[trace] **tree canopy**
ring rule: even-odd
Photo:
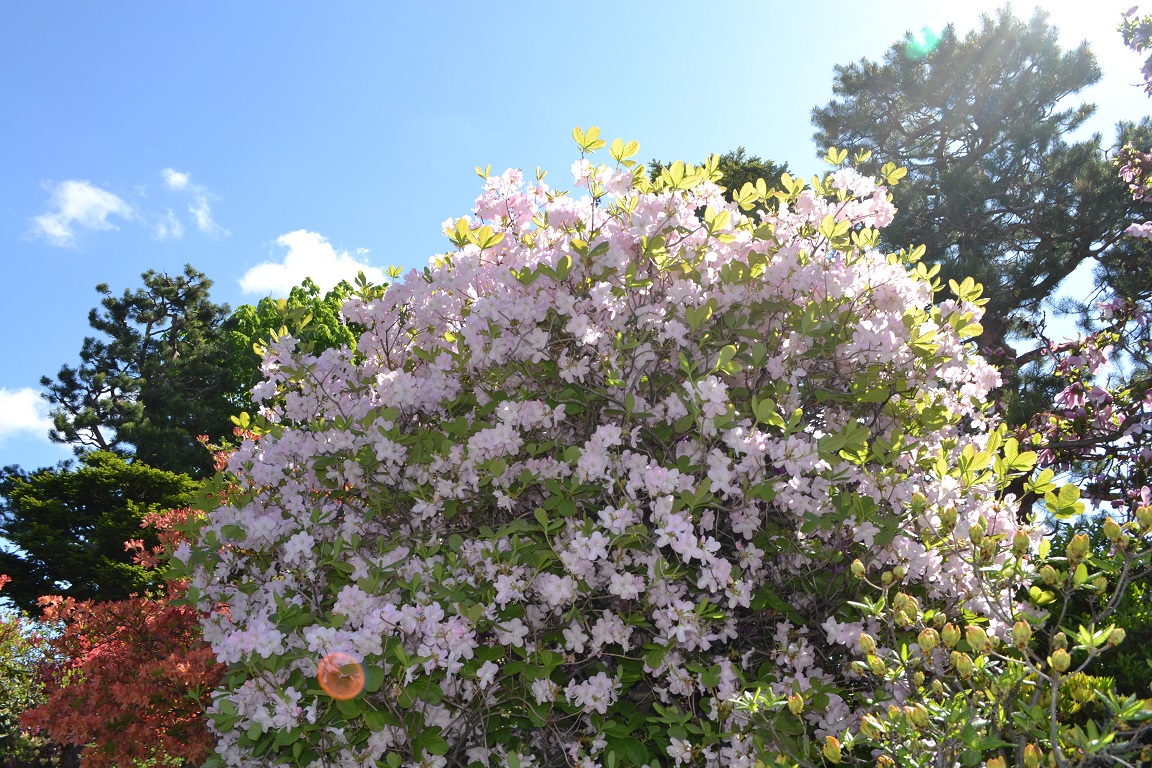
[[[73,445],[78,455],[91,450],[112,451],[164,470],[202,476],[212,471],[211,455],[196,441],[200,434],[215,438],[232,433],[231,420],[241,388],[234,366],[220,365],[224,321],[229,312],[228,306],[212,302],[208,293],[213,282],[188,264],[180,276],[148,271],[142,275],[144,287],[115,297],[106,283],[96,286],[103,299],[89,314],[89,325],[102,336],[84,338],[78,367],[63,365],[55,379],[42,378],[46,399],[54,406],[52,440]]]
[[[941,263],[943,279],[972,277],[984,285],[988,301],[982,344],[989,348],[1004,347],[1010,337],[1038,339],[1037,318],[1058,285],[1086,260],[1129,270],[1139,248],[1121,237],[1127,224],[1149,207],[1132,199],[1116,176],[1098,135],[1074,142],[1069,138],[1093,112],[1094,106],[1076,100],[1077,94],[1100,79],[1100,69],[1086,42],[1071,51],[1062,50],[1046,13],[1039,10],[1027,21],[1018,20],[1004,7],[962,39],[950,24],[932,45],[916,44],[910,36],[892,46],[880,62],[865,60],[836,67],[833,100],[812,112],[818,144],[874,152],[869,169],[891,162],[908,169],[907,178],[892,192],[899,212],[883,238],[895,248],[923,244],[931,258]],[[1122,142],[1149,136],[1147,123],[1121,126]]]
[[[186,506],[191,503],[200,484],[186,476],[149,467],[138,460],[130,462],[112,452],[96,451],[81,456],[78,466],[63,465],[28,473],[12,465],[0,471],[0,536],[11,545],[0,551],[0,572],[13,577],[3,594],[24,610],[35,612],[40,595],[59,594],[80,599],[121,599],[150,585],[154,574],[133,562],[124,545],[129,539],[143,539],[148,547],[156,544],[155,534],[140,528],[145,514]]]

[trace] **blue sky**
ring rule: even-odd
[[[811,141],[810,110],[829,101],[834,64],[879,56],[905,32],[954,22],[964,32],[997,3],[968,2],[962,10],[932,2],[618,2],[610,3],[385,3],[27,3],[6,5],[0,33],[0,309],[5,364],[0,369],[0,465],[43,466],[69,456],[69,450],[47,443],[46,407],[38,398],[38,378],[76,360],[100,281],[117,293],[137,287],[144,270],[179,272],[188,262],[214,279],[213,299],[237,307],[311,276],[328,285],[362,268],[417,267],[447,247],[439,223],[468,212],[479,185],[474,166],[541,168],[563,189],[574,157],[571,127],[599,124],[606,138],[638,139],[642,158],[695,160],[740,146],[806,174],[822,169]],[[1088,39],[1105,72],[1104,82],[1083,95],[1100,106],[1091,128],[1111,137],[1114,122],[1147,114],[1150,105],[1138,87],[1140,58],[1122,48],[1114,26],[1129,2],[1044,2],[1068,47]],[[1017,15],[1031,15],[1031,3],[1016,3]]]

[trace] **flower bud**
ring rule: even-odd
[[[1104,534],[1108,540],[1114,543],[1117,542],[1120,537],[1122,532],[1119,524],[1110,516],[1109,516],[1104,523],[1103,530]]]
[[[865,574],[865,567],[861,560],[855,558],[850,567],[850,573],[856,578],[863,578]]]
[[[887,670],[883,661],[878,655],[872,655],[867,658],[869,667],[873,674],[879,677],[884,676]]]
[[[963,680],[967,680],[973,674],[975,666],[973,660],[968,654],[954,651],[951,656],[952,666]]]
[[[915,728],[922,728],[928,726],[929,714],[926,708],[923,704],[918,704],[906,708],[906,712],[908,719]]]
[[[866,655],[871,654],[876,650],[876,642],[868,633],[861,633],[858,640],[861,651]]]
[[[998,545],[996,540],[988,538],[981,543],[978,549],[981,560],[986,562],[994,559],[997,553]]]
[[[987,528],[986,520],[982,515],[979,520],[969,528],[969,538],[973,545],[978,546],[983,541]]]
[[[803,710],[804,702],[802,695],[796,694],[788,695],[787,702],[787,706],[790,712],[795,716],[799,716]]]
[[[966,640],[974,653],[984,653],[991,650],[991,644],[985,631],[983,628],[975,625],[968,625],[965,632]]]
[[[1006,762],[1004,756],[996,756],[986,761],[986,768],[1006,768]]]
[[[870,740],[878,740],[883,733],[884,729],[877,718],[871,714],[867,714],[861,720],[859,728],[861,735]]]
[[[897,565],[892,569],[893,575],[897,580],[902,580],[907,574],[907,568],[903,565]]]
[[[1049,564],[1045,564],[1040,570],[1040,575],[1043,582],[1049,586],[1055,586],[1059,580],[1059,574],[1054,567]]]
[[[893,581],[893,574],[889,571],[884,571],[881,575],[881,584],[885,586],[890,585]]]
[[[1017,621],[1014,625],[1011,633],[1013,642],[1017,648],[1024,650],[1029,644],[1032,634],[1030,626],[1026,621]]]
[[[929,627],[924,629],[919,633],[918,640],[919,647],[922,653],[926,655],[936,648],[940,642],[940,638],[939,633],[934,629]]]
[[[1023,751],[1023,763],[1025,768],[1040,768],[1042,760],[1043,754],[1039,747],[1035,744],[1027,744]]]
[[[1114,647],[1120,645],[1124,640],[1126,636],[1126,633],[1124,629],[1119,627],[1115,627],[1109,633],[1107,641],[1108,645]]]
[[[1136,509],[1136,519],[1142,530],[1147,531],[1152,528],[1152,506],[1143,506]]]
[[[950,622],[943,627],[941,635],[944,645],[949,649],[953,648],[960,639],[960,631],[955,625]]]
[[[825,758],[830,762],[836,764],[840,763],[842,759],[841,745],[836,737],[830,735],[825,737],[825,741],[822,752]]]
[[[1067,547],[1066,553],[1070,562],[1078,562],[1084,559],[1090,553],[1090,542],[1088,536],[1083,533],[1078,533],[1071,538]]]
[[[1067,651],[1062,648],[1057,648],[1048,659],[1050,666],[1056,671],[1061,673],[1066,671],[1070,667],[1071,658]]]
[[[877,759],[876,764],[876,768],[896,768],[896,764],[893,758],[888,755],[880,755]]]
[[[925,677],[923,671],[917,670],[913,675],[913,681],[917,688],[922,688],[925,681]]]
[[[1067,638],[1064,632],[1058,632],[1053,637],[1053,647],[1059,649],[1067,649]]]
[[[958,519],[957,511],[954,505],[949,505],[942,510],[940,514],[940,518],[943,529],[949,530],[954,526]]]
[[[1101,595],[1106,591],[1108,584],[1107,578],[1102,575],[1098,575],[1092,580],[1091,585],[1093,590],[1097,595]]]
[[[1030,539],[1027,533],[1023,530],[1017,530],[1013,536],[1012,547],[1013,554],[1018,557],[1025,555],[1029,551],[1030,545]]]

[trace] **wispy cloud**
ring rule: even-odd
[[[50,204],[52,210],[33,218],[33,235],[42,237],[54,246],[71,247],[76,245],[79,230],[113,230],[118,228],[111,220],[114,216],[129,220],[137,216],[133,207],[115,194],[100,188],[84,180],[66,180],[51,188]]]
[[[160,172],[165,181],[166,186],[170,189],[177,191],[185,189],[188,185],[190,180],[189,174],[176,171],[171,168],[165,168]]]
[[[230,233],[216,222],[213,217],[210,202],[214,197],[206,186],[191,182],[191,173],[177,171],[170,167],[162,170],[161,174],[166,186],[170,191],[190,194],[193,198],[193,202],[188,205],[187,210],[191,215],[197,229],[202,233],[219,236],[226,236]],[[168,213],[168,219],[175,219],[174,215],[170,209]]]
[[[37,436],[47,441],[47,433],[52,426],[48,405],[40,396],[38,390],[28,387],[12,390],[0,387],[0,444],[8,438],[16,436]]]
[[[355,258],[346,251],[337,251],[321,234],[299,230],[278,237],[278,244],[288,249],[281,262],[265,262],[247,271],[238,282],[245,293],[286,296],[294,286],[298,285],[307,277],[312,279],[322,290],[327,291],[342,280],[352,281],[361,270],[370,281],[378,284],[385,282],[385,275],[381,270]]]
[[[177,217],[172,209],[168,209],[166,215],[158,219],[155,225],[154,234],[157,240],[181,239],[184,232],[184,227],[181,221]]]
[[[213,219],[210,206],[207,195],[198,195],[194,204],[189,205],[189,210],[195,220],[197,227],[200,231],[208,234],[221,235],[227,235],[231,233],[219,226],[217,222]]]

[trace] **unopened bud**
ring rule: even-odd
[[[1104,534],[1108,540],[1114,543],[1120,538],[1122,532],[1120,526],[1113,518],[1109,516],[1104,523],[1103,530]]]
[[[960,639],[961,635],[960,630],[953,624],[949,621],[944,627],[941,633],[941,637],[944,644],[949,649],[953,648]]]
[[[973,545],[979,546],[983,540],[987,529],[985,518],[982,515],[978,522],[972,525],[969,530],[969,538]]]
[[[1078,533],[1071,538],[1067,547],[1066,553],[1069,561],[1078,562],[1084,559],[1090,553],[1090,542],[1087,534],[1082,533]]]
[[[917,688],[922,688],[925,681],[925,677],[923,671],[917,670],[913,675],[913,681]]]
[[[957,511],[954,505],[949,505],[942,510],[940,514],[940,518],[942,525],[946,530],[950,530],[955,524],[958,518]]]
[[[1136,509],[1136,519],[1142,530],[1147,531],[1152,528],[1152,506],[1143,506]]]
[[[893,574],[889,571],[884,571],[881,575],[881,584],[885,586],[890,585],[893,581]]]
[[[898,580],[902,580],[907,574],[907,568],[903,565],[896,565],[892,570],[894,578]]]
[[[1061,648],[1055,649],[1048,660],[1051,667],[1058,672],[1065,672],[1069,667],[1071,662],[1071,658],[1067,651]]]
[[[876,650],[876,640],[866,633],[861,633],[858,640],[861,651],[866,655],[871,654]]]
[[[1120,645],[1124,640],[1126,636],[1126,633],[1124,629],[1119,627],[1115,627],[1110,632],[1108,636],[1108,645],[1114,647]]]
[[[1024,555],[1029,551],[1031,542],[1027,533],[1022,530],[1017,530],[1013,537],[1012,548],[1013,554],[1019,557]]]
[[[830,762],[836,764],[840,763],[842,759],[841,745],[836,737],[830,735],[825,737],[825,741],[822,752],[825,758]]]
[[[1035,744],[1027,744],[1023,751],[1023,763],[1025,768],[1040,768],[1043,756],[1042,750]]]
[[[895,760],[890,755],[880,755],[877,759],[876,764],[876,768],[896,768]]]
[[[974,653],[984,653],[992,649],[986,631],[981,627],[974,625],[967,625],[965,634],[968,644]]]
[[[1049,586],[1055,586],[1059,580],[1059,574],[1053,566],[1049,564],[1045,564],[1040,570],[1040,577],[1045,584]]]
[[[978,548],[979,555],[982,561],[990,561],[994,559],[997,553],[998,548],[998,544],[996,540],[988,538],[981,542]]]
[[[965,653],[954,651],[951,656],[952,665],[961,678],[967,680],[973,674],[975,666],[971,657]]]
[[[1006,768],[1006,762],[1004,756],[996,756],[986,761],[986,768]]]
[[[865,574],[865,567],[861,560],[855,558],[850,567],[850,573],[856,578],[863,578]]]
[[[861,720],[859,729],[861,734],[866,738],[873,740],[878,740],[883,733],[884,729],[877,718],[870,714],[866,714]]]
[[[940,640],[939,633],[934,629],[930,627],[924,629],[919,633],[918,640],[919,647],[922,653],[926,655],[939,646]]]
[[[787,702],[787,706],[789,710],[794,716],[798,716],[802,713],[804,705],[804,700],[802,696],[798,694],[793,694],[788,696]]]
[[[1103,575],[1099,575],[1094,577],[1091,583],[1092,588],[1095,593],[1099,595],[1103,594],[1106,591],[1108,584],[1107,578]]]
[[[1026,621],[1017,621],[1012,628],[1012,639],[1017,648],[1022,650],[1026,648],[1030,641],[1032,634],[1030,626]]]
[[[907,708],[907,716],[912,725],[917,728],[922,728],[928,725],[929,718],[929,714],[924,705],[919,703]]]
[[[1053,647],[1059,649],[1067,649],[1067,638],[1064,632],[1058,632],[1053,637]]]
[[[867,659],[871,672],[878,677],[884,676],[887,670],[883,661],[878,655],[870,655]]]

